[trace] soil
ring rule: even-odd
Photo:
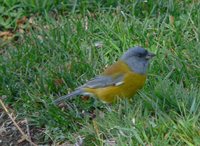
[[[12,121],[4,111],[0,108],[0,146],[30,146],[30,143],[23,138],[21,133],[19,131],[15,126]],[[44,137],[44,130],[33,126],[27,126],[27,122],[24,120],[18,121],[20,120],[15,120],[20,128],[22,129],[24,133],[25,133],[30,136],[33,143],[40,145],[51,145],[52,141],[43,143],[41,137]],[[28,131],[30,132],[27,132]]]

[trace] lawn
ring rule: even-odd
[[[28,2],[24,0],[5,0],[0,2],[0,98],[2,102],[0,107],[0,144],[27,145],[28,141],[23,138],[5,111],[7,109],[15,122],[34,143],[40,145],[78,144],[87,145],[116,145],[120,146],[127,145],[186,145],[195,146],[200,145],[200,44],[200,1],[196,0],[144,0],[96,1],[89,0],[77,1],[46,1],[32,0]],[[62,107],[51,104],[53,100],[72,91],[77,87],[83,84],[88,80],[101,73],[105,67],[113,63],[129,48],[139,45],[157,54],[152,61],[148,70],[148,78],[143,89],[129,101],[123,100],[111,105],[103,103],[99,99],[92,98],[88,100],[78,97],[72,100],[63,102]],[[2,103],[6,105],[4,109]]]

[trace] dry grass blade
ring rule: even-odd
[[[0,98],[0,103],[2,106],[4,110],[12,121],[13,123],[22,135],[31,145],[36,146],[38,146],[36,144],[31,141],[32,140],[28,138],[28,137],[22,130],[15,121],[9,112],[2,100]]]

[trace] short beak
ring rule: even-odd
[[[150,59],[154,57],[155,56],[156,56],[154,53],[148,52],[147,56],[146,54],[146,59]]]

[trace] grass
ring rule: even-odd
[[[23,10],[32,13],[35,11],[41,13],[37,16],[33,17],[34,24],[30,27],[26,33],[20,36],[17,42],[12,42],[0,49],[6,50],[0,58],[0,95],[6,96],[5,102],[13,107],[18,119],[22,119],[27,118],[31,126],[43,129],[43,136],[38,138],[36,143],[47,143],[52,140],[54,145],[59,142],[66,142],[75,143],[79,136],[84,137],[83,144],[100,145],[108,145],[112,143],[119,145],[200,145],[200,89],[199,91],[200,68],[199,64],[200,58],[199,40],[200,30],[200,3],[197,1],[162,1],[158,0],[145,2],[125,1],[108,3],[95,2],[91,3],[87,1],[74,3],[68,7],[59,7],[51,2],[52,7],[44,7],[47,12],[36,10],[32,7],[27,7]],[[118,58],[130,47],[140,45],[145,47],[157,54],[156,58],[152,61],[149,70],[148,79],[145,86],[130,102],[126,101],[120,101],[116,104],[110,106],[102,103],[97,99],[92,99],[85,101],[79,98],[67,102],[67,106],[64,110],[51,104],[52,100],[60,96],[68,93],[89,79],[97,75],[103,70],[104,66],[111,64]],[[96,118],[91,120],[92,114],[96,114]],[[26,3],[21,3],[17,2],[18,6]],[[51,13],[56,10],[58,10],[56,14]],[[56,3],[60,6],[60,2]],[[8,26],[14,28],[14,26]]]

